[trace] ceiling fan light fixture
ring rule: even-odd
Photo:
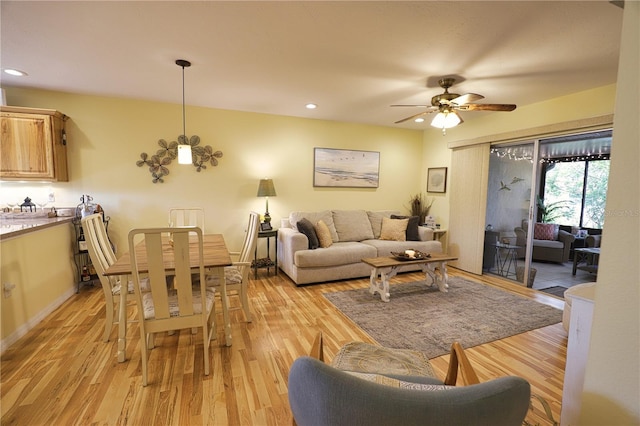
[[[454,127],[461,123],[461,119],[459,115],[454,111],[446,111],[442,112],[439,112],[434,118],[431,123],[431,126],[442,129],[445,129]]]

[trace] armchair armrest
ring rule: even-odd
[[[575,236],[568,232],[559,229],[557,240],[563,242],[564,248],[563,246],[563,251],[562,262],[567,262],[569,259],[571,245],[575,240]]]
[[[601,245],[601,235],[590,235],[586,238],[585,242],[587,247],[596,248],[600,247]]]
[[[575,238],[575,236],[568,232],[567,231],[559,230],[557,240],[562,242],[566,245],[564,246],[569,245],[574,242]]]
[[[459,369],[462,379],[463,385],[466,386],[480,383],[478,378],[462,347],[457,341],[452,344],[447,375],[444,381],[445,385],[454,386],[456,385],[458,371]]]

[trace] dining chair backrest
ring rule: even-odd
[[[95,269],[104,293],[106,310],[106,319],[103,339],[106,343],[109,339],[113,325],[118,323],[114,310],[117,299],[116,294],[120,291],[127,291],[127,288],[120,289],[121,283],[120,277],[114,276],[104,276],[104,273],[117,259],[107,235],[106,228],[104,224],[102,214],[98,213],[82,217],[81,223],[91,261]]]
[[[249,215],[248,225],[239,258],[239,262],[250,262],[254,255],[258,237],[259,229],[260,218],[258,213],[252,211]]]
[[[172,227],[195,226],[200,228],[205,233],[204,210],[205,209],[197,207],[193,207],[191,208],[171,208],[169,211],[169,226]]]
[[[93,264],[100,277],[103,277],[103,272],[117,260],[117,259],[107,235],[103,220],[102,214],[98,213],[81,218],[81,223],[87,244],[88,251]]]
[[[204,282],[203,236],[202,231],[199,227],[189,227],[181,228],[165,227],[160,228],[132,229],[129,234],[129,253],[131,260],[133,282],[137,300],[141,297],[140,283],[145,275],[149,278],[149,286],[155,312],[154,320],[163,320],[172,317],[188,317],[193,315],[193,293],[191,259],[197,259],[197,273]],[[167,285],[167,277],[173,277],[173,287],[178,294],[178,310],[172,313],[169,304],[169,289]],[[143,236],[141,243],[145,246],[146,254],[144,258],[136,255],[136,242],[138,236]],[[197,250],[190,250],[189,235],[197,238]],[[171,233],[171,243],[165,241],[163,246],[163,237]],[[167,256],[172,257],[174,261],[165,265],[165,260]],[[207,290],[203,283],[202,290]]]
[[[205,374],[209,375],[209,343],[215,330],[214,291],[206,288],[204,261],[203,234],[199,227],[132,229],[129,233],[128,238],[129,251],[135,295],[137,303],[141,335],[141,347],[143,362],[143,386],[147,384],[148,349],[154,347],[152,339],[155,333],[200,327],[203,329]],[[144,276],[148,277],[150,292],[143,292],[141,284]],[[192,273],[197,270],[198,283],[192,282]],[[141,254],[141,246],[146,254]],[[197,244],[190,240],[196,239]],[[171,281],[166,278],[174,277]],[[171,287],[166,284],[172,282]]]

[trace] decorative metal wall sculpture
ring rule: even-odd
[[[164,183],[163,177],[169,174],[169,170],[167,166],[178,156],[178,144],[187,144],[191,146],[192,158],[192,163],[198,172],[207,167],[207,163],[214,167],[218,165],[218,158],[222,158],[223,154],[220,150],[214,152],[212,146],[200,146],[200,137],[195,135],[188,139],[183,135],[179,135],[176,141],[168,142],[162,138],[157,142],[160,147],[155,154],[150,156],[146,152],[141,153],[140,158],[135,164],[140,167],[147,165],[152,176],[152,183]]]

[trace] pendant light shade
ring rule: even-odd
[[[176,60],[176,64],[182,68],[182,107],[183,129],[183,135],[185,144],[178,144],[178,164],[192,164],[193,160],[192,159],[191,145],[188,144],[188,140],[186,133],[186,126],[185,103],[185,96],[184,71],[185,67],[189,67],[192,65],[189,61],[181,59]]]
[[[183,144],[179,144],[181,145],[178,145],[178,163],[181,164],[192,164],[192,154],[190,145]]]

